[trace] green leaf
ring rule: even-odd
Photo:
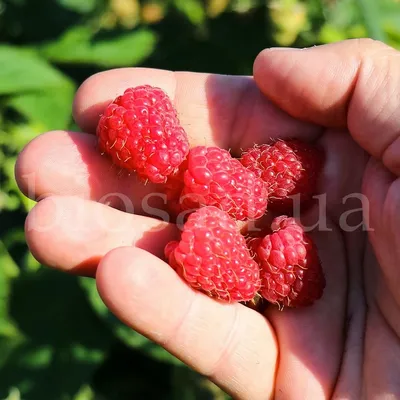
[[[8,301],[8,297],[10,292],[10,284],[11,280],[19,275],[19,269],[9,254],[7,249],[2,241],[0,239],[0,334],[5,334],[3,333],[9,331]]]
[[[19,269],[10,255],[6,247],[2,241],[0,241],[0,368],[3,366],[14,350],[19,344],[23,338],[21,334],[18,330],[14,322],[10,317],[9,312],[9,300],[12,280],[19,276]]]
[[[10,388],[9,393],[6,399],[3,400],[22,400],[20,391],[16,388]]]
[[[152,342],[140,334],[136,332],[119,321],[108,309],[102,301],[98,294],[95,282],[93,280],[86,278],[81,278],[80,281],[81,285],[84,289],[93,308],[97,313],[106,323],[109,326],[116,336],[126,344],[132,348],[140,350],[144,352],[148,355],[158,360],[172,363],[178,365],[182,365],[182,363],[172,355],[165,350],[160,346]]]
[[[4,159],[2,163],[2,170],[3,178],[0,182],[2,185],[2,189],[0,192],[0,210],[14,210],[19,208],[22,194],[18,188],[14,176],[14,169],[16,160],[16,156],[9,156]]]
[[[232,4],[231,6],[234,11],[240,13],[247,13],[258,5],[260,1],[258,0],[233,0]]]
[[[279,45],[284,46],[289,46],[294,42],[301,32],[309,29],[309,24],[307,18],[307,9],[305,4],[297,0],[277,0],[269,2],[270,16],[275,26],[275,31],[274,38]]]
[[[106,38],[94,37],[94,33],[89,27],[83,26],[73,28],[56,41],[45,45],[41,49],[41,53],[47,58],[52,61],[63,63],[94,64],[104,67],[131,66],[139,63],[145,60],[154,51],[157,41],[157,37],[155,33],[147,29],[141,29],[128,33],[115,36],[113,35]]]
[[[184,14],[189,20],[192,24],[197,25],[204,23],[206,16],[206,11],[201,1],[197,0],[175,0],[174,3],[176,8]]]
[[[324,43],[332,43],[352,38],[359,38],[367,36],[367,32],[363,24],[355,24],[346,30],[338,28],[334,26],[329,24],[325,24],[322,28],[319,34],[319,40]]]
[[[19,275],[19,269],[9,254],[7,249],[4,244],[0,239],[0,310],[0,336],[12,337],[16,335],[17,331],[8,314],[8,303],[9,299],[10,291],[11,280],[15,278]],[[0,361],[2,356],[0,351]],[[1,360],[0,363],[1,366]]]
[[[75,90],[73,85],[67,84],[48,91],[20,94],[10,99],[8,105],[12,107],[27,118],[31,123],[42,125],[42,131],[57,129],[67,129],[71,120],[72,110],[71,111]]]
[[[29,91],[48,89],[65,85],[66,80],[63,75],[44,60],[35,55],[30,51],[19,49],[15,47],[4,45],[0,45],[0,95],[24,92]]]
[[[344,38],[346,36],[346,32],[349,27],[353,24],[362,22],[362,15],[357,3],[355,0],[339,0],[332,3],[324,3],[324,14],[326,15],[327,25],[329,25],[340,31]]]
[[[395,48],[400,49],[400,6],[398,2],[393,0],[381,0],[380,7],[380,13],[382,21],[383,28],[386,34],[387,38],[387,43]]]
[[[22,205],[28,211],[34,203],[23,195],[19,189],[15,180],[14,172],[17,155],[26,144],[36,136],[43,131],[43,125],[39,128],[32,125],[8,123],[4,131],[0,130],[0,164],[2,167],[0,170],[0,183],[1,187],[0,194],[0,210],[16,210]]]
[[[383,30],[381,23],[381,19],[379,3],[374,0],[358,0],[358,4],[360,8],[368,33],[371,38],[385,42],[387,40],[385,32]]]
[[[79,0],[57,0],[59,4],[65,8],[69,9],[69,10],[84,14],[94,11],[99,1],[95,0],[83,0],[85,1]]]
[[[0,131],[0,146],[2,145],[6,146],[9,150],[14,155],[18,154],[22,148],[30,141],[42,132],[42,127],[36,124],[32,123],[16,123],[10,122],[7,126],[4,131]]]
[[[188,368],[180,367],[174,367],[172,376],[173,392],[171,396],[173,400],[206,400],[210,399],[217,400],[227,400],[231,398],[207,378]]]
[[[86,385],[83,385],[79,391],[75,396],[73,399],[74,400],[96,400],[96,396],[93,390],[90,386]]]
[[[0,240],[0,266],[1,264],[0,273],[0,283],[2,278],[7,281],[18,276],[19,274],[19,269],[18,267],[8,253],[7,248],[4,246],[3,241]],[[1,295],[6,293],[4,285],[1,291],[0,289],[0,302],[1,300]]]
[[[92,311],[80,286],[76,277],[68,276],[52,270],[42,268],[35,272],[26,271],[13,281],[9,297],[8,312],[24,338],[11,352],[2,366],[2,376],[0,382],[0,398],[4,398],[12,386],[19,389],[22,398],[33,400],[51,399],[53,400],[72,399],[91,378],[93,374],[105,359],[110,347],[115,341],[114,337]],[[0,341],[0,355],[8,343],[2,346]]]

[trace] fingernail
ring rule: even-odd
[[[273,51],[290,51],[299,50],[298,48],[288,47],[270,47],[272,48],[268,48],[268,50]]]
[[[272,51],[299,51],[306,50],[309,48],[302,48],[284,47],[272,47],[267,49],[267,50]]]

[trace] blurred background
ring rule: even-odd
[[[34,204],[18,192],[14,179],[14,164],[18,153],[27,142],[44,131],[54,129],[78,129],[71,119],[71,102],[78,85],[93,73],[114,67],[137,66],[233,74],[251,74],[254,57],[264,48],[271,46],[288,46],[301,47],[359,37],[373,37],[400,49],[400,0],[78,0],[0,0],[0,400],[117,400],[150,398],[155,399],[224,399],[228,397],[207,380],[186,368],[168,353],[118,322],[107,310],[99,298],[92,280],[68,276],[43,268],[30,256],[24,241],[23,225],[26,214]]]

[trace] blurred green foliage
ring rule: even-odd
[[[25,216],[34,203],[19,193],[14,180],[14,163],[23,146],[38,134],[51,129],[77,129],[71,118],[71,106],[75,90],[89,75],[108,68],[127,66],[138,66],[234,74],[251,74],[253,61],[258,52],[269,46],[306,46],[359,37],[374,37],[400,49],[400,1],[393,0],[197,0],[0,0],[0,327],[0,400],[120,400],[136,398],[173,399],[225,399],[225,395],[210,382],[185,367],[168,353],[118,322],[108,311],[99,298],[92,280],[67,276],[44,268],[35,261],[26,248],[23,228]]]

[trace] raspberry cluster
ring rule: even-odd
[[[185,216],[180,239],[167,244],[165,248],[165,258],[178,275],[193,288],[223,302],[253,302],[261,298],[280,307],[301,307],[311,305],[322,296],[326,284],[316,245],[295,218],[288,216],[296,200],[301,207],[311,206],[324,158],[320,149],[298,140],[276,140],[266,144],[256,145],[243,151],[240,158],[234,158],[229,151],[216,147],[198,146],[190,147],[187,135],[179,120],[176,109],[164,90],[147,85],[128,89],[108,105],[98,124],[97,133],[100,151],[111,159],[116,166],[135,173],[143,180],[160,184],[166,196],[168,209],[173,217]],[[241,234],[242,222],[259,220],[270,211],[277,215],[261,235]]]

